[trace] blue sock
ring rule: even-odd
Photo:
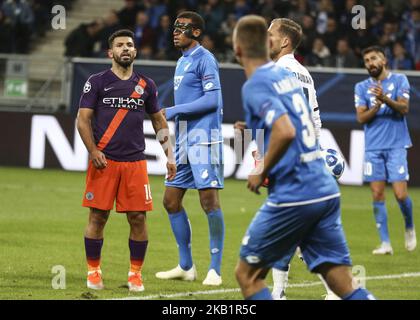
[[[245,300],[273,300],[270,290],[266,287],[264,288],[258,292],[250,296],[245,298]]]
[[[348,295],[344,297],[343,296],[343,300],[376,300],[376,298],[367,290],[362,288],[358,288]]]
[[[374,212],[376,223],[376,225],[379,231],[380,237],[382,242],[390,243],[388,228],[387,221],[387,212],[385,204],[385,202],[381,202],[375,201],[374,203],[373,201]]]
[[[211,260],[209,270],[213,269],[220,275],[221,264],[223,248],[224,240],[224,224],[223,215],[221,209],[217,209],[208,213],[207,215],[209,227],[210,246]]]
[[[179,256],[180,261],[179,262],[180,267],[184,270],[189,270],[193,266],[191,248],[191,227],[186,213],[183,208],[179,213],[169,214],[169,217],[173,233],[178,244]]]
[[[398,201],[399,205],[405,221],[405,228],[408,229],[412,229],[414,226],[413,219],[412,206],[412,202],[410,197],[407,197],[406,199],[402,201]]]

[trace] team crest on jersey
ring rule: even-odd
[[[139,94],[140,95],[142,95],[144,93],[144,89],[139,85],[136,85],[135,88],[135,92]]]
[[[184,76],[175,76],[174,79],[174,90],[177,90],[179,87],[182,81]]]
[[[83,91],[84,93],[88,93],[91,89],[91,85],[89,81],[86,81],[85,85],[84,86]]]

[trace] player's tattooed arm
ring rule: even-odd
[[[107,165],[106,157],[97,147],[94,140],[92,127],[91,122],[94,114],[94,110],[90,108],[80,108],[77,117],[77,128],[80,135],[89,153],[89,157],[92,162],[96,168],[101,169],[105,168]]]
[[[168,159],[167,164],[167,179],[170,181],[175,177],[176,173],[176,165],[171,143],[170,138],[169,130],[168,126],[163,109],[160,111],[149,115],[152,122],[153,127],[156,134],[156,137],[160,143]]]

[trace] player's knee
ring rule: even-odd
[[[373,189],[372,192],[372,196],[374,201],[384,201],[385,199],[385,195],[384,190],[378,189]]]
[[[220,206],[218,200],[213,197],[203,197],[201,198],[200,199],[201,205],[203,210],[207,213],[220,209]]]
[[[180,212],[182,208],[182,204],[176,199],[175,199],[165,196],[163,200],[163,205],[165,209],[168,213],[173,213]]]
[[[89,219],[89,223],[91,226],[96,228],[99,229],[104,227],[108,219],[109,213],[109,212],[93,208],[92,207],[91,212]]]
[[[238,263],[235,269],[235,275],[237,282],[242,286],[243,284],[244,286],[247,280],[246,275],[246,274],[242,268],[241,267]]]
[[[408,196],[408,193],[404,191],[398,191],[394,193],[396,200],[399,202],[405,201]]]
[[[139,213],[137,214],[129,214],[128,217],[127,215],[129,224],[133,227],[142,227],[145,225],[146,221],[146,215],[143,213]]]

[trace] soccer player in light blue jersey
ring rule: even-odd
[[[351,261],[341,222],[340,205],[340,193],[336,182],[326,169],[317,146],[317,140],[309,106],[306,101],[301,85],[291,72],[274,64],[269,58],[267,27],[265,20],[258,16],[252,15],[241,18],[236,25],[233,36],[234,51],[248,78],[242,89],[242,97],[247,127],[260,134],[263,129],[263,146],[259,146],[258,150],[265,150],[264,158],[248,178],[248,190],[259,194],[259,188],[267,177],[269,177],[268,196],[251,223],[242,241],[239,261],[236,268],[236,275],[244,297],[251,300],[264,299],[272,299],[271,293],[263,281],[274,262],[283,261],[286,268],[298,245],[310,271],[321,273],[331,289],[343,299],[370,299],[374,298],[367,290],[353,287],[353,277],[350,269]]]
[[[182,203],[183,198],[187,189],[197,189],[202,207],[208,219],[210,242],[211,263],[206,277],[202,284],[218,286],[222,284],[221,269],[221,263],[224,240],[224,222],[220,204],[218,190],[223,188],[223,139],[221,133],[221,128],[223,108],[218,63],[213,55],[200,45],[199,41],[204,30],[204,21],[201,16],[194,12],[186,11],[178,15],[174,25],[174,45],[182,51],[182,55],[177,63],[174,79],[174,91],[175,105],[165,109],[167,120],[175,120],[176,128],[176,151],[177,175],[175,179],[166,182],[166,188],[164,198],[164,206],[168,213],[172,229],[178,245],[179,255],[179,263],[174,269],[157,273],[156,278],[167,279],[195,280],[197,276],[191,253],[191,226]]]
[[[393,253],[388,231],[387,218],[387,212],[385,204],[385,190],[386,182],[391,183],[405,221],[405,246],[408,251],[413,251],[416,247],[416,237],[413,219],[413,207],[411,199],[408,194],[407,183],[409,176],[407,162],[407,149],[412,145],[407,125],[406,116],[409,110],[410,85],[405,75],[388,71],[386,67],[387,62],[383,49],[377,46],[373,46],[365,49],[362,53],[366,69],[371,77],[355,85],[355,105],[357,113],[357,118],[360,123],[364,124],[365,140],[364,181],[370,183],[373,199],[373,206],[375,218],[381,241],[381,245],[377,249],[373,250],[373,254],[381,255]]]

